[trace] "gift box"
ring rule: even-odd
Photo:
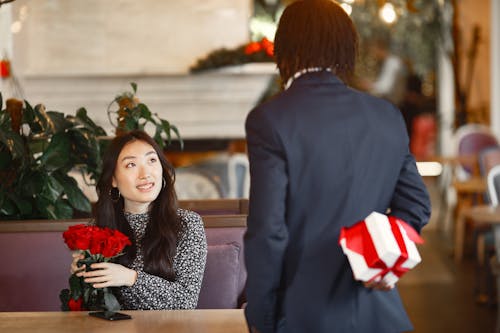
[[[343,227],[340,234],[339,243],[348,259],[355,279],[366,282],[381,278],[389,285],[393,286],[401,276],[421,262],[421,258],[417,249],[416,244],[424,241],[413,228],[402,220],[395,217],[373,212],[363,220],[358,222],[350,227]]]

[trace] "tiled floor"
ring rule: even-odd
[[[452,237],[451,232],[445,233],[438,227],[439,205],[433,180],[426,179],[427,184],[433,198],[433,213],[429,225],[421,232],[427,243],[419,246],[419,250],[422,257],[422,263],[403,277],[398,284],[398,288],[417,333],[451,332],[456,333],[477,333],[495,332],[497,312],[496,306],[477,304],[474,289],[476,278],[476,269],[472,255],[466,256],[462,262],[457,264],[452,258]]]

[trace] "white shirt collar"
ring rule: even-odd
[[[294,80],[307,73],[314,72],[327,71],[331,72],[333,71],[329,68],[316,67],[312,67],[310,68],[305,68],[296,72],[293,76],[288,79],[284,87],[284,90],[286,90],[290,87]]]

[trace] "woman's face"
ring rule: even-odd
[[[123,148],[119,155],[113,177],[112,185],[118,188],[124,200],[125,211],[132,213],[144,213],[148,211],[149,204],[156,199],[162,187],[162,182],[163,170],[157,154],[153,147],[147,143],[142,141],[137,140],[126,144]]]

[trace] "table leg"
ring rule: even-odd
[[[455,249],[455,260],[456,262],[460,262],[462,260],[463,256],[465,232],[465,222],[466,222],[465,218],[464,209],[460,209],[457,215],[457,220],[455,226],[455,245],[454,243]]]

